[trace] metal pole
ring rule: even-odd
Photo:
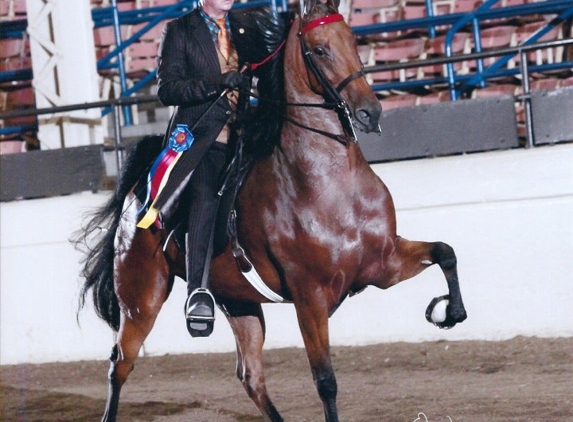
[[[532,148],[535,144],[533,129],[530,86],[529,81],[529,71],[527,61],[527,52],[520,49],[520,68],[522,76],[522,83],[523,91],[522,100],[525,114],[526,136],[526,141],[525,148]]]
[[[122,165],[123,152],[121,148],[121,128],[119,112],[120,114],[119,105],[113,105],[114,129],[114,143],[116,160],[117,174],[118,178],[120,174],[121,165]]]
[[[114,25],[114,29],[116,41],[116,47],[119,51],[118,52],[118,61],[120,82],[121,94],[123,95],[127,90],[126,73],[124,57],[122,43],[121,28],[117,6],[117,0],[112,0],[113,19]],[[131,110],[129,106],[123,106],[125,125],[131,125],[134,123],[132,121]]]

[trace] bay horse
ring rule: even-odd
[[[284,100],[286,104],[280,139],[269,155],[254,162],[239,192],[236,203],[237,237],[242,248],[270,290],[294,305],[313,377],[327,422],[339,422],[336,401],[337,385],[329,348],[328,319],[346,298],[370,285],[385,289],[414,276],[433,264],[439,265],[447,280],[449,295],[446,319],[440,327],[450,327],[466,318],[458,281],[456,255],[446,243],[410,241],[397,235],[394,204],[387,188],[367,163],[353,134],[354,127],[369,133],[377,128],[381,111],[380,104],[364,76],[353,34],[338,12],[338,0],[311,1],[293,22],[288,34],[284,52]],[[132,370],[139,352],[172,288],[175,276],[185,278],[184,253],[165,229],[136,227],[141,202],[132,188],[159,151],[141,140],[123,168],[115,193],[85,228],[84,237],[92,236],[103,221],[109,226],[87,257],[84,270],[83,301],[91,289],[97,313],[118,333],[110,360],[108,396],[102,422],[116,421],[121,389]],[[263,371],[262,352],[265,335],[265,324],[261,304],[269,301],[245,280],[228,244],[223,251],[215,254],[210,266],[210,287],[235,336],[237,355],[236,374],[267,422],[283,421],[267,392]],[[333,102],[335,107],[303,106]]]

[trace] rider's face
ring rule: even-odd
[[[231,9],[234,3],[234,0],[203,0],[203,9],[211,18],[218,19],[224,17],[227,12]]]

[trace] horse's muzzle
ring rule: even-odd
[[[354,113],[354,117],[359,129],[367,133],[379,130],[379,120],[381,115],[382,109],[379,102],[375,101],[376,102],[370,102],[364,106],[356,109]]]

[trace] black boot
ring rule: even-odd
[[[215,315],[215,301],[213,296],[207,288],[201,287],[203,268],[205,264],[200,262],[204,257],[193,256],[193,248],[189,240],[189,236],[187,233],[186,238],[186,266],[188,282],[188,296],[184,308],[186,320],[186,326],[188,331],[192,337],[207,337],[212,333],[214,325]]]
[[[215,316],[215,300],[207,288],[207,279],[212,252],[213,230],[218,207],[219,198],[218,193],[220,174],[226,162],[226,145],[216,142],[209,149],[195,169],[186,189],[185,196],[189,200],[188,228],[186,238],[186,270],[189,296],[185,304],[186,326],[192,337],[205,337],[212,334]]]

